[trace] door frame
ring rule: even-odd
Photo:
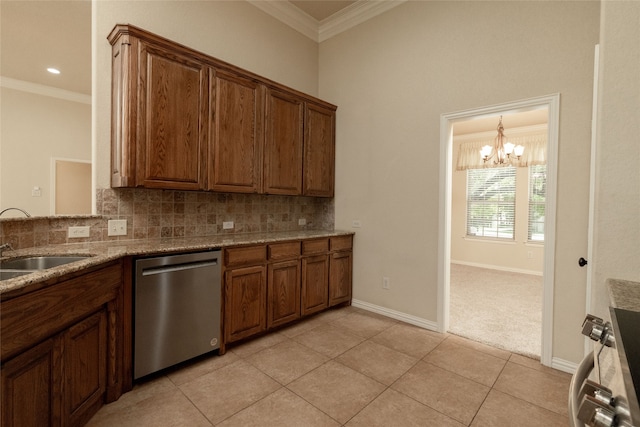
[[[476,117],[488,116],[515,111],[524,111],[544,108],[548,108],[547,171],[547,188],[545,206],[545,244],[543,268],[543,287],[541,364],[548,366],[552,365],[553,325],[553,306],[556,214],[558,154],[559,115],[560,93],[550,95],[450,113],[442,114],[440,120],[439,232],[438,241],[438,331],[444,333],[449,329],[450,290],[451,222],[453,123]]]

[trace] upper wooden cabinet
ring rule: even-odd
[[[278,91],[268,90],[266,108],[266,133],[264,153],[264,192],[270,194],[298,195],[302,194],[303,133],[304,103],[300,98]]]
[[[264,96],[264,88],[255,81],[234,74],[212,70],[212,94],[211,147],[208,165],[209,189],[226,192],[258,192],[260,188],[261,164],[261,140],[263,136]]]
[[[112,187],[136,187],[332,197],[334,193],[335,106],[143,30],[129,25],[117,25],[107,37],[112,46]]]

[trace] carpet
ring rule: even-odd
[[[541,332],[543,281],[542,276],[515,273],[456,264],[451,264],[450,287],[450,327],[448,332],[512,352],[539,359],[541,351]]]

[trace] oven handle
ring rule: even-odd
[[[571,380],[569,390],[569,400],[568,404],[570,427],[585,427],[584,423],[577,418],[580,403],[579,398],[580,400],[579,392],[584,382],[589,376],[594,367],[594,357],[593,352],[589,352],[580,363],[576,371]]]

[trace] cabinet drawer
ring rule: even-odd
[[[338,236],[330,238],[330,249],[332,252],[346,250],[352,250],[352,238],[351,234],[346,236]]]
[[[275,260],[279,260],[294,259],[300,256],[301,249],[299,240],[295,242],[277,243],[268,245],[268,259],[272,261]]]
[[[253,246],[238,248],[225,249],[225,267],[248,265],[252,265],[261,264],[266,262],[266,246],[262,245],[257,246]]]
[[[313,240],[302,240],[302,254],[304,255],[315,254],[319,254],[328,252],[329,244],[329,239],[315,239]]]

